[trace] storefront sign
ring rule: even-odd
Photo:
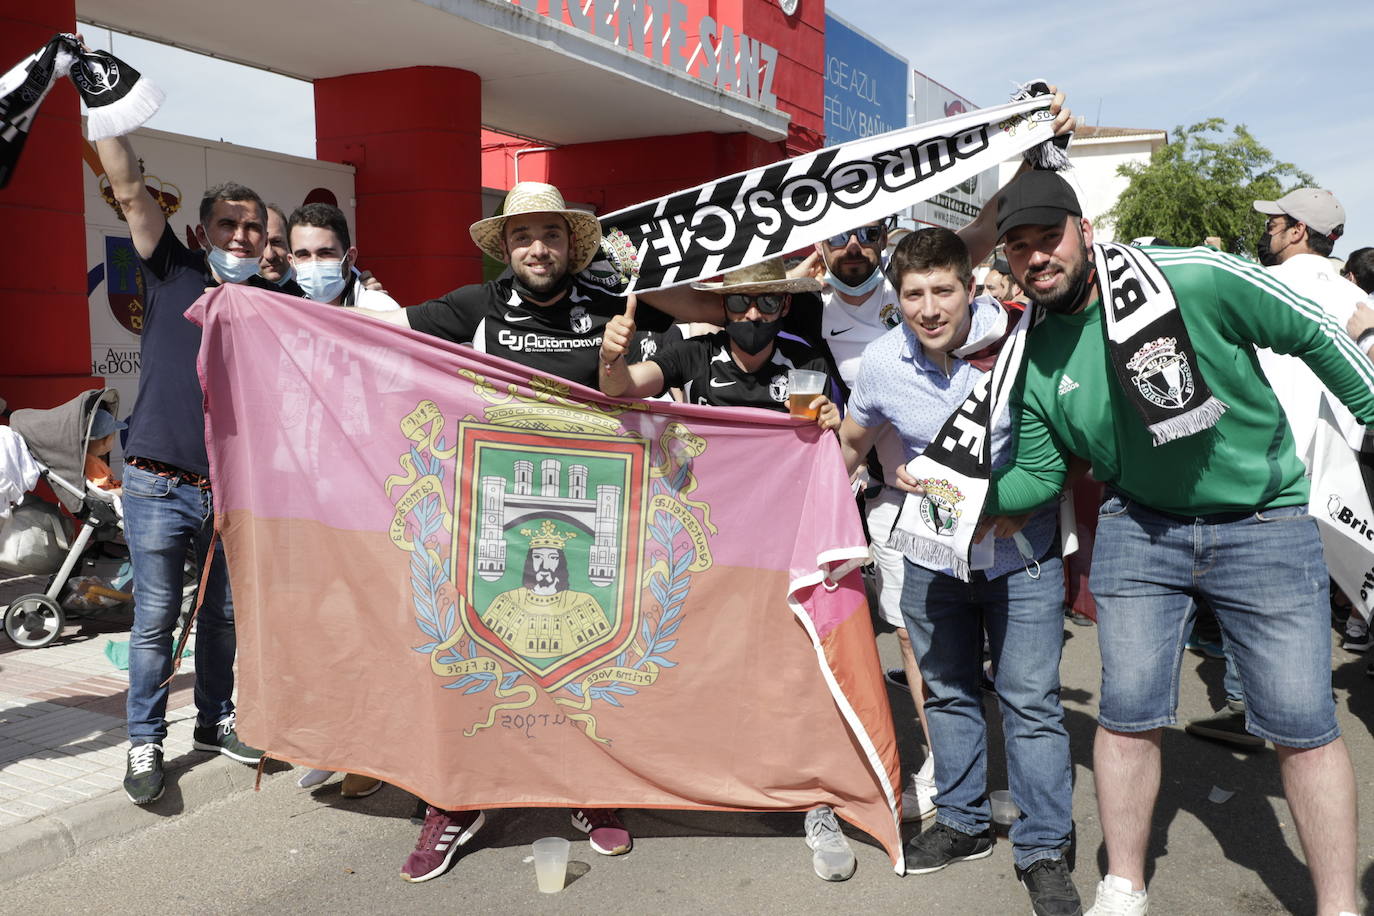
[[[692,18],[687,5],[681,0],[508,0],[526,11],[552,18],[725,90],[752,99],[769,108],[777,108],[777,97],[774,88],[779,51],[708,15]]]
[[[997,169],[993,168],[970,177],[944,193],[938,194],[912,208],[909,215],[919,225],[935,225],[957,230],[977,216],[986,202],[997,190]],[[977,105],[916,70],[913,74],[913,94],[912,117],[916,123],[952,116],[977,109]]]
[[[887,132],[907,125],[908,62],[828,12],[825,29],[826,74],[825,95],[825,122],[826,144],[830,145]]]

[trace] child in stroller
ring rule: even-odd
[[[50,486],[62,505],[81,525],[74,539],[68,536],[67,523],[58,509],[29,492],[6,518],[0,517],[0,570],[20,575],[52,575],[46,591],[18,597],[4,612],[4,630],[11,640],[23,648],[41,648],[59,637],[68,615],[58,598],[79,562],[91,567],[90,574],[74,580],[75,592],[65,603],[84,612],[123,606],[133,596],[109,584],[128,582],[127,562],[115,557],[101,561],[84,556],[97,544],[115,538],[123,527],[118,487],[102,457],[108,454],[119,429],[117,391],[91,390],[54,409],[13,411],[10,428],[0,427],[7,443],[0,456],[9,456],[8,464],[0,473],[28,484],[19,491],[31,491],[37,482],[22,466],[29,463]],[[87,480],[89,468],[100,480]]]

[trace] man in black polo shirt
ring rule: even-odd
[[[605,325],[624,311],[625,300],[579,276],[598,255],[602,236],[599,222],[592,212],[568,208],[557,187],[537,182],[520,182],[508,193],[500,215],[479,221],[469,228],[474,242],[486,254],[511,266],[509,272],[494,280],[462,287],[435,299],[395,312],[377,312],[362,308],[358,312],[488,353],[596,389],[598,353]],[[709,295],[684,288],[660,291],[639,298],[642,329],[654,332],[667,331],[673,320],[721,322],[719,302]],[[652,338],[642,334],[635,343],[639,346]]]
[[[654,397],[673,387],[682,390],[686,402],[726,407],[749,407],[788,412],[789,370],[808,370],[830,375],[830,365],[823,356],[795,338],[778,336],[794,293],[816,292],[822,284],[812,277],[788,278],[780,259],[776,259],[726,273],[719,282],[693,284],[697,290],[721,297],[726,315],[726,326],[716,333],[666,343],[648,358],[630,365],[625,357],[636,339],[635,300],[632,296],[625,311],[606,326],[600,353],[600,389],[610,396]],[[815,874],[826,881],[844,881],[853,875],[856,860],[831,808],[822,805],[806,813],[805,829]],[[808,406],[817,410],[816,423],[823,429],[838,429],[840,420],[837,408],[825,395],[818,395]]]
[[[780,259],[775,259],[725,274],[721,283],[694,283],[696,289],[720,296],[724,303],[728,322],[720,332],[668,342],[646,359],[628,365],[625,357],[637,338],[636,309],[633,304],[607,326],[600,351],[600,388],[608,396],[651,397],[660,395],[669,388],[680,388],[687,403],[788,411],[788,371],[795,369],[831,374],[825,357],[795,338],[778,336],[793,293],[815,292],[822,284],[814,278],[787,278]],[[824,429],[838,426],[838,412],[828,398],[822,397],[818,421]]]
[[[603,331],[609,321],[624,311],[625,300],[578,276],[598,256],[602,238],[600,223],[592,212],[568,208],[557,187],[539,182],[520,182],[510,189],[500,215],[476,222],[469,229],[474,242],[485,254],[509,264],[510,270],[493,281],[461,287],[437,299],[392,312],[358,308],[351,311],[477,349],[594,389]],[[447,870],[459,846],[468,842],[485,822],[481,811],[449,811],[428,805],[418,844],[401,869],[404,880],[415,882],[428,881]],[[574,827],[588,834],[592,848],[602,855],[621,855],[631,850],[633,839],[615,810],[580,808],[571,816]],[[667,289],[645,298],[648,303],[661,305],[682,320],[719,320],[719,303],[709,294]],[[673,319],[648,306],[646,323],[653,331],[667,331]],[[649,336],[643,335],[636,342],[641,354]]]
[[[130,639],[127,711],[130,742],[124,788],[131,802],[146,805],[161,796],[164,787],[162,742],[167,734],[166,711],[172,662],[172,635],[181,607],[184,562],[189,552],[199,564],[212,563],[197,619],[194,748],[220,753],[243,763],[256,764],[262,753],[238,740],[232,698],[236,646],[232,601],[222,545],[217,545],[213,558],[207,556],[213,525],[202,399],[196,365],[202,332],[183,313],[208,288],[228,281],[277,288],[258,275],[265,235],[266,208],[256,193],[231,182],[210,189],[202,199],[196,235],[202,250],[191,252],[179,241],[157,201],[147,192],[138,159],[126,136],[97,141],[96,148],[139,255],[145,291],[141,373],[138,397],[129,422],[123,495],[126,535],[134,573],[135,613]]]

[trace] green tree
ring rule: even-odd
[[[1252,208],[1254,200],[1274,200],[1295,187],[1317,186],[1313,178],[1290,163],[1279,161],[1241,125],[1236,125],[1228,138],[1225,133],[1226,121],[1217,117],[1183,128],[1175,128],[1174,139],[1154,152],[1148,164],[1133,163],[1120,166],[1117,173],[1130,179],[1130,184],[1102,218],[1113,225],[1116,238],[1122,240],[1143,236],[1158,236],[1175,245],[1197,245],[1210,236],[1220,237],[1223,250],[1252,257],[1267,219]]]

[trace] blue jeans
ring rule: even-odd
[[[1112,493],[1101,506],[1090,581],[1098,609],[1098,628],[1103,670],[1099,723],[1116,732],[1141,732],[1175,723],[1182,652],[1195,614],[1194,595],[1207,601],[1218,617],[1228,658],[1234,661],[1246,707],[1247,730],[1278,745],[1294,748],[1322,747],[1340,735],[1331,690],[1328,578],[1318,530],[1305,505],[1190,519],[1162,514]]]
[[[126,464],[123,488],[124,522],[133,570],[135,597],[134,621],[130,636],[127,711],[130,744],[161,743],[168,732],[165,718],[169,688],[160,686],[171,675],[173,632],[181,609],[184,566],[189,552],[202,569],[213,528],[213,506],[210,492]],[[213,564],[196,622],[195,688],[194,695],[200,725],[213,725],[232,712],[233,669],[236,647],[232,601],[222,544],[217,542]]]
[[[906,562],[902,606],[916,660],[932,697],[925,704],[935,758],[937,820],[962,833],[977,834],[988,828],[991,815],[986,782],[986,729],[980,685],[984,628],[990,645],[1001,708],[1011,794],[1023,814],[1009,830],[1017,866],[1024,868],[1041,859],[1062,857],[1072,832],[1072,775],[1068,737],[1063,721],[1059,673],[1063,639],[1063,562],[1054,555],[1041,561],[1038,580],[1019,570],[990,581],[975,571],[969,583]]]

